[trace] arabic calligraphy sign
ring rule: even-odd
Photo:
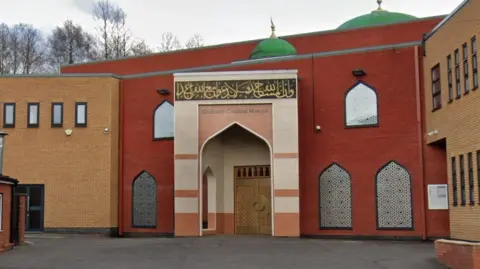
[[[188,81],[176,82],[175,87],[175,100],[183,101],[184,100],[217,100],[240,99],[275,99],[296,98],[296,89],[297,83],[296,79],[271,79],[267,80],[249,80],[203,81]]]

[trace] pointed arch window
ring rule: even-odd
[[[319,181],[319,198],[320,206],[319,204],[320,229],[352,229],[352,213],[351,190],[351,178],[348,172],[343,168],[337,164],[333,163],[320,174]]]
[[[412,201],[411,178],[410,174],[407,169],[402,166],[395,161],[391,161],[379,169],[376,176],[376,199],[377,221],[377,229],[413,229],[413,212]]]
[[[154,140],[172,139],[174,135],[174,107],[169,101],[165,101],[158,105],[154,112],[153,129],[153,136]]]
[[[135,228],[156,228],[157,224],[157,186],[155,178],[147,172],[143,171],[133,180],[132,187],[132,226]]]
[[[347,91],[345,97],[345,127],[365,127],[378,126],[378,97],[376,92],[374,88],[362,82],[358,82]]]

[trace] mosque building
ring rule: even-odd
[[[378,9],[350,20],[333,30],[278,37],[274,22],[269,38],[124,58],[63,66],[59,76],[26,76],[0,77],[1,127],[9,134],[5,143],[4,173],[20,180],[19,190],[31,196],[26,231],[107,232],[119,236],[150,235],[198,236],[225,234],[239,234],[304,237],[409,238],[425,239],[450,237],[451,231],[451,203],[446,194],[451,195],[449,146],[428,135],[441,121],[430,122],[432,97],[431,71],[430,48],[448,39],[446,33],[437,38],[433,33],[448,23],[455,14],[421,18],[385,10],[379,0]],[[479,0],[469,0],[466,5],[478,5]],[[448,84],[442,75],[442,88]]]

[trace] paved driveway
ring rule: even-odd
[[[387,269],[443,269],[434,259],[433,243],[377,241],[353,241],[262,237],[224,236],[193,238],[114,238],[90,235],[37,235],[26,239],[32,243],[0,255],[0,269],[101,269],[105,268],[120,269],[150,269],[154,268],[169,269],[238,269],[242,268],[255,269],[279,268],[290,269]]]

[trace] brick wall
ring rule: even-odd
[[[444,265],[452,269],[476,269],[480,268],[480,244],[476,243],[471,243],[462,241],[444,240],[435,240],[435,250],[437,259]]]
[[[25,195],[19,195],[19,220],[19,243],[22,244],[25,242],[25,230],[26,212],[26,204],[27,196]]]
[[[110,77],[1,77],[0,81],[0,125],[3,126],[3,102],[16,102],[16,117],[15,128],[3,128],[8,134],[5,141],[4,166],[5,174],[21,179],[23,184],[44,184],[44,228],[74,228],[85,229],[117,227],[118,215],[118,173],[119,99],[118,95],[119,83],[117,79]],[[27,128],[27,102],[40,102],[39,128]],[[63,102],[63,126],[58,129],[51,126],[51,102]],[[75,102],[87,102],[87,128],[75,127]],[[73,131],[69,137],[65,132],[66,128]],[[105,128],[109,128],[109,132],[104,132]]]
[[[2,194],[3,199],[2,216],[0,216],[2,220],[0,230],[0,251],[3,251],[11,247],[10,240],[11,215],[11,191],[12,185],[6,184],[0,182],[0,194]]]
[[[436,221],[429,222],[428,236],[448,236],[448,211],[424,212],[425,205],[422,200],[422,186],[424,178],[422,165],[420,124],[417,112],[417,100],[415,66],[417,48],[395,49],[318,58],[243,66],[212,71],[236,71],[290,69],[297,69],[300,77],[298,98],[299,116],[300,200],[301,234],[306,235],[329,235],[404,236],[421,237],[425,226],[424,218]],[[166,99],[173,102],[173,94],[165,98],[155,91],[159,88],[173,89],[173,76],[167,75],[124,80],[123,87],[125,104],[123,166],[123,190],[125,199],[122,208],[125,214],[123,221],[126,231],[149,231],[131,228],[131,183],[135,176],[144,169],[150,172],[158,181],[159,212],[159,224],[155,232],[173,232],[173,140],[152,141],[152,114],[156,106]],[[379,168],[393,159],[406,167],[412,176],[414,223],[414,230],[378,230],[376,226],[375,175]],[[352,179],[353,211],[353,230],[319,230],[319,215],[318,178],[322,170],[333,162],[339,163],[348,171]],[[345,92],[358,81],[350,72],[358,67],[364,69],[368,74],[363,81],[376,88],[379,98],[379,127],[346,129],[344,125],[344,102]],[[445,178],[438,178],[439,173],[430,173],[428,183],[444,183]],[[432,172],[440,168],[435,162],[429,162],[428,167]],[[314,132],[316,123],[322,127],[322,132]]]
[[[254,47],[262,40],[256,40],[211,46],[207,46],[202,48],[159,53],[144,56],[74,65],[62,66],[61,73],[104,73],[127,74],[135,74],[151,72],[229,63],[234,61],[247,60]],[[299,54],[304,54],[356,48],[361,47],[385,45],[421,40],[423,34],[429,32],[444,16],[438,16],[415,21],[378,27],[369,27],[351,30],[335,30],[301,34],[283,37],[294,46]],[[281,34],[282,30],[277,28],[277,34]],[[265,25],[266,30],[270,25]]]
[[[444,170],[448,175],[450,212],[450,224],[451,238],[469,240],[480,240],[480,223],[478,219],[480,212],[480,176],[477,172],[477,162],[476,151],[480,150],[480,122],[477,117],[480,112],[480,90],[473,90],[471,47],[471,38],[476,35],[477,43],[477,51],[479,50],[480,36],[480,13],[476,12],[480,7],[480,0],[471,0],[431,37],[425,42],[426,55],[424,59],[425,89],[424,93],[425,103],[426,133],[438,131],[438,134],[426,135],[427,144],[445,140],[446,146],[444,158],[445,166]],[[441,108],[432,112],[432,101],[431,68],[440,63],[441,101]],[[464,78],[462,44],[467,43],[470,92],[464,93]],[[469,193],[470,189],[468,179],[468,153],[473,153],[474,193],[474,201],[470,205]],[[466,186],[465,191],[467,200],[465,205],[461,205],[460,167],[459,160],[460,155],[464,155],[464,166]],[[460,85],[461,93],[460,98],[456,98],[454,51],[459,48]],[[451,157],[456,157],[458,206],[454,206],[452,178]],[[449,102],[447,56],[452,55],[453,101]]]

